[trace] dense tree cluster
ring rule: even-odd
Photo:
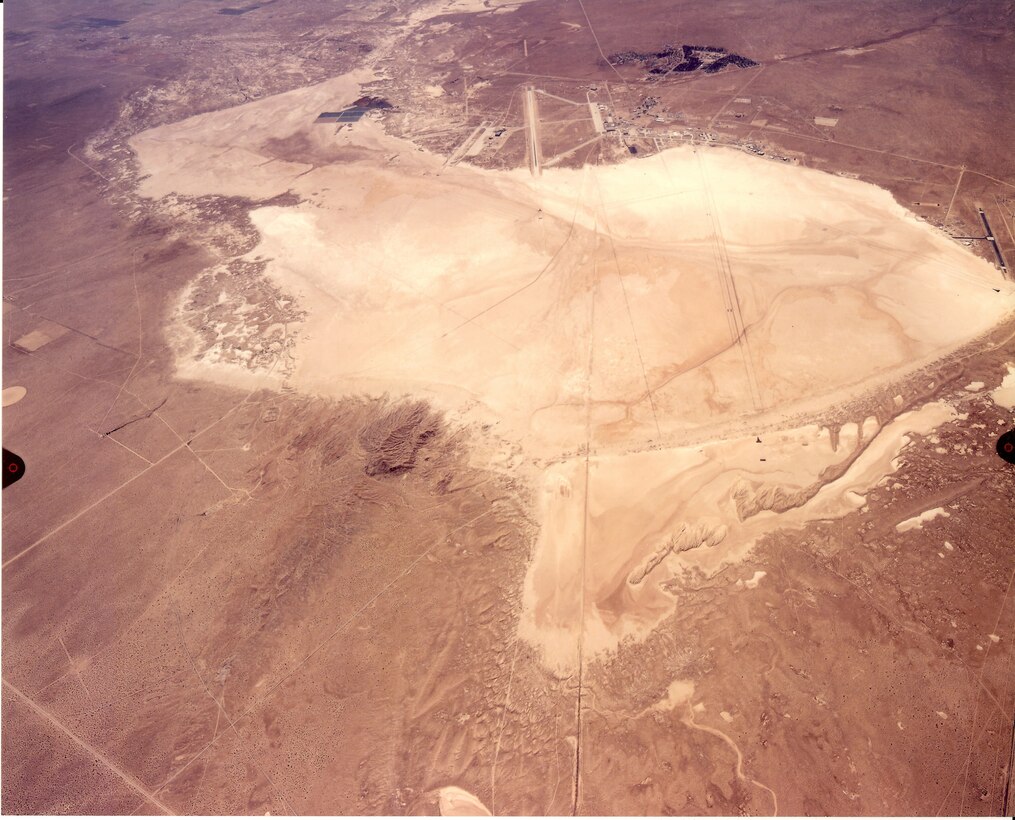
[[[391,109],[392,105],[386,100],[382,98],[370,96],[362,96],[353,103],[353,107],[371,110],[376,109]]]
[[[719,71],[729,65],[733,65],[742,68],[752,67],[758,65],[757,62],[745,57],[735,54],[727,54],[704,68],[705,73],[714,73]]]
[[[716,73],[729,66],[744,68],[758,65],[755,61],[740,55],[729,53],[723,48],[710,45],[687,45],[676,46],[668,44],[658,51],[650,52],[625,51],[610,55],[609,62],[615,66],[633,63],[642,63],[651,75],[662,76],[672,73],[689,73],[700,69],[708,73]]]

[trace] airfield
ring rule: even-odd
[[[1006,805],[1012,708],[1012,474],[992,450],[1012,421],[1015,315],[1012,158],[963,133],[929,135],[920,94],[868,125],[870,87],[903,64],[920,87],[923,61],[987,36],[986,5],[915,12],[887,3],[855,30],[834,12],[808,30],[742,16],[759,34],[739,41],[701,11],[683,9],[678,31],[648,2],[624,12],[591,1],[562,12],[538,1],[338,10],[307,2],[290,24],[271,5],[100,18],[62,29],[38,9],[14,21],[24,59],[7,93],[15,130],[7,154],[4,328],[4,443],[26,458],[27,474],[3,494],[4,809],[141,813],[649,814],[996,813]],[[1013,71],[1001,34],[984,49],[1004,71],[971,66],[944,97],[972,125],[985,125],[967,84]],[[241,58],[254,42],[285,46],[287,70],[267,74]],[[47,43],[90,42],[57,70],[38,61]],[[175,52],[165,33],[212,32],[195,53]],[[232,54],[236,88],[208,82]],[[997,135],[1015,114],[1003,109],[985,129]],[[142,66],[138,41],[164,50]]]

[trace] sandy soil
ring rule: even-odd
[[[548,666],[565,675],[587,654],[613,649],[627,636],[644,637],[674,605],[664,580],[690,568],[709,573],[745,556],[761,534],[843,515],[864,504],[864,493],[888,474],[908,432],[926,432],[952,416],[947,404],[931,404],[879,431],[875,419],[830,434],[811,427],[768,435],[760,446],[745,430],[777,429],[790,413],[820,410],[928,363],[999,323],[1015,306],[1015,285],[999,281],[995,270],[900,208],[887,192],[860,181],[764,161],[734,151],[677,149],[621,166],[499,172],[454,165],[387,134],[377,120],[338,130],[310,124],[318,111],[348,105],[360,92],[362,73],[141,133],[131,141],[148,176],[141,186],[146,197],[220,194],[263,200],[293,191],[299,205],[256,208],[251,217],[262,239],[247,259],[267,262],[267,272],[283,290],[294,294],[308,317],[289,383],[302,390],[331,396],[394,391],[424,396],[466,420],[493,422],[532,459],[565,459],[543,470],[542,531],[528,580],[521,632],[542,649]],[[188,356],[180,372],[242,383],[251,372]],[[300,152],[278,153],[278,145],[300,145]],[[818,480],[839,465],[834,482]]]
[[[675,577],[713,576],[728,563],[743,560],[760,537],[779,529],[803,527],[810,522],[836,520],[866,505],[865,493],[897,469],[897,458],[915,433],[924,435],[957,416],[951,406],[939,401],[902,415],[882,429],[870,418],[861,432],[854,423],[839,430],[835,448],[828,430],[810,427],[766,435],[760,444],[752,437],[710,442],[704,445],[588,459],[588,494],[580,492],[585,475],[585,459],[574,459],[547,473],[542,528],[526,584],[522,634],[543,649],[546,664],[564,676],[575,670],[579,632],[585,658],[616,648],[624,638],[643,639],[673,608],[678,601],[667,589]]]
[[[438,0],[426,4],[412,12],[409,17],[410,24],[414,25],[441,16],[453,14],[503,13],[512,11],[530,0]]]
[[[991,0],[876,0],[857,8],[784,2],[672,5],[668,1],[488,4],[299,0],[220,11],[215,4],[50,3],[14,5],[5,32],[4,386],[24,385],[26,396],[3,413],[4,443],[26,458],[28,475],[4,491],[2,797],[6,813],[436,815],[442,807],[518,815],[1008,815],[1015,608],[1011,533],[1015,485],[994,444],[1011,425],[1015,319],[904,379],[896,376],[961,342],[950,309],[975,312],[978,291],[937,264],[969,261],[872,188],[787,167],[792,162],[872,182],[954,237],[980,233],[979,203],[1012,259],[1012,108],[999,103],[1015,75],[1012,27]],[[685,41],[719,44],[762,62],[754,68],[647,83],[637,65],[611,70],[600,54]],[[478,173],[527,166],[521,87],[538,83],[544,156],[578,171]],[[348,129],[309,125],[319,112],[350,101],[372,76],[368,91],[395,106]],[[620,127],[587,147],[586,85]],[[126,140],[133,135],[162,158],[148,179]],[[136,196],[137,185],[192,191],[155,199]],[[666,151],[686,128],[701,152]],[[714,140],[768,157],[730,159]],[[739,161],[740,192],[718,188]],[[365,65],[377,71],[313,86]],[[983,240],[961,240],[982,257],[993,255]],[[730,343],[745,328],[750,360]],[[829,319],[813,337],[811,310]]]
[[[141,189],[147,196],[221,194],[264,199],[293,190],[302,204],[258,209],[251,215],[262,239],[250,259],[269,259],[268,273],[310,312],[293,382],[302,389],[335,396],[355,391],[413,390],[456,410],[475,402],[532,452],[544,456],[568,452],[589,440],[614,449],[673,440],[695,428],[758,413],[776,417],[804,404],[814,409],[931,359],[988,329],[1013,308],[1013,290],[987,265],[906,213],[886,192],[858,181],[763,161],[733,151],[677,149],[624,166],[549,170],[541,177],[452,166],[386,134],[376,121],[340,130],[310,125],[317,111],[348,104],[358,93],[360,74],[145,132],[131,141],[148,176]],[[320,165],[274,155],[270,147],[299,134],[331,161]]]
[[[1015,409],[1015,365],[1007,364],[1007,372],[998,388],[991,392],[991,396],[994,402],[1000,406],[1010,410]]]
[[[912,517],[905,520],[896,525],[896,531],[901,533],[915,529],[922,530],[925,523],[933,520],[939,516],[946,517],[950,517],[950,513],[942,507],[937,507],[925,511],[917,516]]]
[[[2,404],[4,408],[15,404],[25,397],[27,390],[22,386],[12,386],[3,388],[2,399]]]

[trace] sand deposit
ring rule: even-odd
[[[896,525],[897,532],[901,533],[916,529],[918,530],[923,528],[924,523],[931,521],[940,516],[948,518],[951,514],[942,507],[936,507],[925,511],[916,516],[907,519]]]
[[[437,0],[414,10],[407,19],[411,27],[428,20],[446,15],[490,13],[504,13],[512,11],[529,0]]]
[[[143,132],[131,141],[145,173],[143,195],[231,195],[262,201],[292,191],[299,204],[259,206],[250,215],[262,239],[248,260],[267,260],[267,274],[307,312],[288,381],[300,390],[334,396],[358,392],[412,394],[470,421],[495,421],[499,435],[521,444],[532,465],[543,464],[539,540],[527,582],[521,630],[562,674],[576,667],[580,634],[588,655],[646,635],[674,605],[665,580],[691,570],[711,573],[744,556],[766,532],[842,515],[864,504],[866,491],[894,470],[909,433],[926,431],[954,417],[949,405],[932,403],[878,430],[873,419],[841,429],[836,447],[827,431],[811,426],[766,435],[762,444],[742,433],[745,417],[771,429],[792,412],[817,412],[932,361],[997,324],[1015,305],[1014,285],[1000,281],[995,270],[902,209],[887,192],[863,182],[762,160],[729,150],[680,148],[618,166],[496,172],[455,165],[385,133],[382,122],[368,118],[339,130],[311,125],[318,113],[351,103],[367,76],[358,74]],[[199,352],[179,362],[182,374],[243,381],[253,371],[203,360]]]
[[[26,387],[21,386],[11,386],[13,387],[4,388],[2,392],[2,407],[8,407],[22,400],[27,393]]]
[[[269,258],[268,273],[309,311],[306,340],[298,346],[295,385],[329,395],[395,389],[428,395],[455,410],[474,400],[517,439],[544,453],[565,452],[585,442],[587,421],[597,446],[629,446],[678,436],[695,427],[758,412],[781,412],[796,404],[819,405],[871,381],[911,368],[989,328],[1013,306],[1011,285],[996,293],[997,277],[991,267],[911,217],[883,191],[861,182],[761,161],[732,151],[678,149],[622,166],[552,169],[536,180],[523,170],[495,173],[462,166],[442,168],[442,160],[385,134],[380,123],[367,120],[338,132],[310,125],[317,112],[354,100],[364,75],[355,75],[145,132],[132,141],[148,177],[141,188],[149,196],[222,194],[263,200],[292,190],[303,200],[298,206],[257,208],[251,216],[263,239],[250,258]],[[297,135],[313,146],[323,165],[278,155],[276,146]]]
[[[991,397],[995,403],[1010,410],[1015,409],[1015,365],[1009,364],[1007,367],[1007,372],[998,388],[991,392]]]
[[[642,640],[679,602],[667,589],[667,582],[689,572],[710,575],[746,556],[760,537],[777,529],[802,527],[812,521],[837,519],[865,504],[863,493],[898,469],[898,457],[916,434],[926,434],[957,415],[947,403],[936,402],[902,415],[879,431],[868,424],[861,439],[856,424],[840,429],[836,449],[828,430],[814,426],[768,435],[760,445],[753,437],[720,440],[697,446],[589,458],[587,498],[574,490],[584,483],[584,458],[552,467],[543,496],[543,523],[524,591],[525,610],[520,627],[522,635],[542,650],[545,664],[564,676],[576,668],[579,634],[585,659],[613,649],[624,639]],[[763,572],[747,581],[756,588]]]
[[[441,816],[491,816],[490,812],[476,796],[458,787],[449,786],[439,789],[439,808]]]

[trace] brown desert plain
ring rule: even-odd
[[[698,1],[502,0],[79,2],[13,3],[4,23],[3,441],[26,461],[25,476],[2,492],[2,811],[21,814],[1009,815],[1015,704],[1015,469],[994,454],[997,438],[1015,425],[1015,3],[1008,0]]]

